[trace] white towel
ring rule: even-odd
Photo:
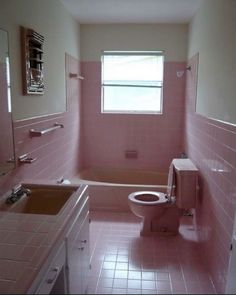
[[[173,195],[175,183],[175,175],[173,161],[170,165],[169,169],[168,178],[167,189],[167,193],[168,197],[174,196]]]

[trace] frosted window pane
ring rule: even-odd
[[[109,112],[113,111],[118,112],[156,112],[161,113],[161,88],[152,88],[130,87],[116,87],[107,86],[103,88],[104,102],[103,108],[105,112]]]

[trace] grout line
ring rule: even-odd
[[[95,257],[97,248],[99,252],[99,255],[103,255],[101,261],[99,261],[99,268],[95,290],[95,294],[105,288],[111,292],[119,289],[114,283],[115,278],[116,279],[126,280],[126,288],[122,284],[120,289],[124,290],[127,294],[131,288],[128,288],[128,281],[137,279],[134,277],[129,278],[129,272],[140,272],[141,279],[139,279],[141,284],[139,289],[147,293],[147,289],[143,289],[143,287],[150,287],[150,292],[154,291],[157,293],[167,293],[168,290],[171,294],[174,294],[173,283],[173,278],[169,267],[173,260],[173,264],[177,263],[177,270],[172,270],[180,273],[183,281],[183,288],[185,288],[185,293],[191,290],[191,286],[187,290],[187,286],[183,262],[185,261],[183,253],[190,250],[189,255],[195,260],[195,256],[190,255],[195,255],[196,248],[191,246],[191,241],[188,243],[181,234],[174,239],[175,245],[173,248],[173,240],[166,238],[157,239],[152,237],[146,238],[139,237],[139,232],[135,229],[136,235],[132,232],[129,236],[129,232],[134,231],[129,227],[125,227],[125,218],[129,218],[127,214],[106,214],[106,212],[101,212],[96,214],[96,218],[91,222],[91,226],[95,226],[95,236],[93,248],[91,254],[91,260]],[[113,273],[110,277],[102,276],[103,266],[105,262],[114,262],[114,266],[112,268]],[[99,282],[102,278],[112,280],[111,287],[107,288],[100,285],[99,288]],[[168,279],[158,280],[158,273],[168,273]],[[117,263],[127,263],[127,267],[124,270],[117,268]],[[122,271],[124,272],[124,278],[115,277],[116,271],[121,271],[119,275],[123,276]],[[135,264],[135,256],[138,257],[137,264],[137,270],[132,264],[132,260]],[[174,259],[178,253],[180,248],[183,248],[178,260]],[[143,276],[149,272],[154,274],[154,276],[147,277]],[[142,284],[143,280],[151,283],[147,286]],[[196,270],[196,282],[199,286],[198,274]],[[163,250],[163,255],[157,255],[158,250]],[[128,261],[122,261],[122,257],[128,257]],[[160,265],[157,269],[155,261],[159,261]],[[111,259],[117,259],[114,261],[109,261],[109,255],[112,255]],[[133,248],[134,244],[133,243],[135,240],[137,248]],[[136,253],[133,259],[131,259],[132,253]],[[147,249],[147,256],[145,253],[145,246]],[[148,267],[149,263],[151,268],[149,271]],[[189,238],[193,238],[193,235],[188,236]],[[162,287],[166,288],[166,292]],[[203,263],[197,260],[196,262]],[[115,223],[117,226],[113,227]],[[184,231],[185,227],[181,229]],[[119,254],[121,259],[119,261]],[[155,290],[153,289],[155,283]],[[109,220],[111,221],[109,225]]]

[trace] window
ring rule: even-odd
[[[102,57],[102,113],[125,113],[158,114],[162,114],[162,97],[163,77],[164,57],[163,52],[120,52],[104,51]]]

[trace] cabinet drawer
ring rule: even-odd
[[[69,290],[70,294],[86,294],[86,292],[88,285],[89,263],[90,259],[89,254],[89,211],[84,220],[79,232],[78,232],[76,237],[73,242],[68,244],[68,262],[67,260],[68,265],[67,269],[68,279],[69,284],[68,285]]]
[[[73,235],[73,241],[71,238],[69,241],[66,245],[67,248],[68,246],[68,251],[74,251],[76,248],[76,253],[78,250],[82,251],[89,246],[89,212],[87,212],[85,217],[84,219],[80,225],[79,230],[77,230],[75,235]],[[70,258],[71,260],[71,257]]]
[[[41,282],[36,292],[36,294],[49,294],[52,289],[54,286],[59,275],[60,275],[60,279],[61,290],[61,294],[65,293],[66,289],[65,288],[66,285],[65,281],[62,281],[61,280],[65,280],[64,269],[66,254],[65,243],[63,242],[48,269],[48,270],[41,281]]]
[[[89,206],[88,195],[79,209],[79,211],[66,236],[66,243],[71,244],[72,244],[74,240],[75,240],[77,235],[80,230],[84,220],[86,217],[89,211]]]

